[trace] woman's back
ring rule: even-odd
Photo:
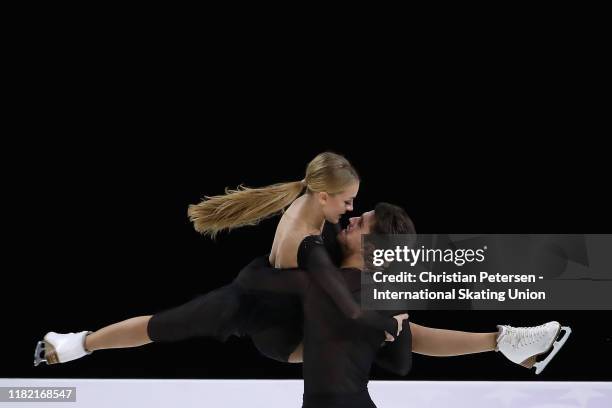
[[[305,208],[307,197],[304,195],[294,201],[284,213],[281,218],[277,226],[269,260],[270,264],[276,268],[293,268],[298,267],[297,255],[299,246],[305,237],[309,235],[317,235],[321,234],[323,224],[317,226],[308,224],[306,213],[307,209]]]

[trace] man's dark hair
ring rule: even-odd
[[[389,267],[389,262],[378,267],[373,265],[373,251],[377,248],[390,248],[395,241],[392,235],[400,234],[411,235],[410,237],[404,237],[402,241],[406,243],[410,248],[414,247],[417,241],[416,231],[412,221],[404,209],[398,206],[383,202],[379,202],[375,207],[374,214],[374,222],[369,234],[363,243],[364,247],[364,258],[367,271],[379,271]]]
[[[398,206],[383,202],[379,202],[376,206],[374,211],[375,219],[374,225],[371,231],[374,234],[416,234],[416,230],[412,221],[404,209]]]

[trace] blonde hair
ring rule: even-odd
[[[333,195],[342,192],[351,184],[359,180],[358,174],[345,157],[327,151],[316,156],[307,166],[305,178],[301,181],[281,183],[259,188],[249,188],[241,185],[235,190],[225,189],[225,195],[207,196],[198,204],[188,206],[188,215],[197,231],[214,238],[218,232],[249,225],[255,225],[264,219],[268,218],[281,212],[300,196],[305,187],[310,192],[326,192]]]

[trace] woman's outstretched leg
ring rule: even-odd
[[[454,356],[492,351],[496,350],[498,332],[482,333],[477,333],[451,330],[432,328],[416,324],[411,322],[410,325],[412,336],[412,351],[419,354],[441,357]]]
[[[249,315],[248,301],[243,306],[243,290],[236,285],[231,284],[195,298],[182,305],[151,315],[134,317],[105,327],[95,332],[85,331],[64,334],[53,332],[47,333],[42,341],[37,344],[34,357],[35,366],[43,362],[51,364],[68,362],[85,356],[97,350],[119,348],[137,347],[153,342],[172,342],[197,337],[212,337],[224,341],[231,335],[239,332],[244,319]]]
[[[45,335],[44,340],[38,342],[34,356],[34,365],[38,365],[42,362],[49,364],[63,363],[81,358],[97,350],[115,348],[123,348],[140,346],[151,342],[148,333],[148,323],[152,316],[140,316],[109,325],[95,332],[83,331],[76,333],[63,333],[50,332]]]
[[[492,351],[499,351],[511,361],[527,368],[535,367],[537,375],[543,370],[563,346],[571,333],[571,327],[561,326],[557,321],[552,321],[539,326],[525,327],[515,327],[504,325],[498,325],[499,332],[481,333],[475,333],[431,328],[410,323],[412,335],[412,351],[421,354],[440,357],[461,355]],[[549,353],[543,361],[537,361],[538,356]],[[563,329],[564,333],[563,337],[558,338]]]
[[[140,316],[128,319],[105,327],[87,335],[85,339],[85,350],[89,352],[105,349],[138,347],[153,342],[149,337],[147,329],[149,321],[152,315]]]

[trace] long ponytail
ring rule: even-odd
[[[196,230],[204,235],[208,235],[214,238],[218,232],[249,225],[256,225],[261,221],[277,214],[287,207],[300,196],[305,186],[305,181],[281,183],[259,188],[251,188],[240,186],[234,190],[226,189],[225,194],[210,197],[206,196],[204,200],[198,204],[190,205],[188,211],[189,218],[193,223]]]

